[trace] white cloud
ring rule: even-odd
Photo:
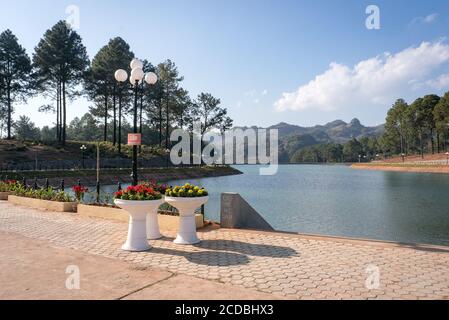
[[[449,89],[449,74],[443,74],[441,75],[435,79],[428,80],[426,83],[428,86],[439,90],[444,89]]]
[[[253,102],[255,104],[259,104],[260,102],[260,100],[258,99],[254,99]]]
[[[396,98],[405,97],[420,88],[434,84],[444,84],[447,79],[440,74],[434,74],[449,62],[449,45],[441,42],[424,42],[417,47],[411,47],[394,54],[387,53],[365,60],[361,61],[352,67],[334,62],[330,64],[330,68],[308,83],[299,87],[296,91],[283,93],[281,98],[275,102],[275,107],[278,111],[315,109],[325,111],[339,110],[345,108],[359,108],[363,106],[384,106],[393,102]],[[442,77],[438,83],[438,77]]]
[[[412,20],[412,24],[429,24],[435,22],[438,18],[439,15],[437,13],[433,13],[423,17],[417,17]]]
[[[262,96],[266,96],[268,94],[268,90],[266,89],[262,91],[261,94]]]

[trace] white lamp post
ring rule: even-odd
[[[133,123],[133,133],[137,134],[137,116],[138,94],[138,87],[139,83],[143,80],[149,85],[154,85],[157,81],[157,75],[151,71],[145,75],[143,69],[143,63],[138,59],[135,58],[131,61],[130,66],[132,70],[130,75],[129,80],[132,86],[134,86],[135,92],[134,110]],[[133,185],[138,185],[137,164],[137,147],[135,144],[133,147],[133,162],[132,171]],[[124,70],[120,69],[115,72],[115,79],[120,83],[124,83],[128,77],[128,73]],[[119,122],[121,117],[121,96],[120,94],[119,103]],[[119,124],[119,139],[121,139],[120,124]]]
[[[84,170],[85,166],[85,161],[84,163],[85,157],[85,150],[87,150],[87,147],[84,145],[83,144],[80,148],[80,149],[82,153],[82,167]]]
[[[118,140],[118,149],[119,155],[121,152],[121,144],[122,140],[121,135],[121,130],[122,110],[122,90],[121,86],[125,83],[128,78],[128,74],[125,70],[121,69],[120,69],[116,71],[114,76],[116,80],[119,84],[119,111]]]

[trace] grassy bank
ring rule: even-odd
[[[66,145],[63,147],[54,142],[48,142],[46,143],[30,141],[6,140],[0,140],[0,163],[5,163],[12,162],[16,163],[21,162],[32,162],[36,160],[42,161],[51,160],[81,160],[81,155],[80,146],[86,146],[85,155],[86,159],[96,159],[96,153],[97,143],[93,142],[77,141],[67,141]],[[102,158],[112,158],[131,159],[132,155],[132,147],[127,145],[122,145],[122,154],[118,155],[118,148],[109,142],[100,142],[100,153]],[[139,157],[143,159],[148,159],[162,154],[161,148],[147,146],[143,146],[141,151]]]
[[[164,168],[147,168],[139,169],[139,180],[156,180],[160,182],[164,182],[172,180],[191,179],[232,175],[242,174],[239,170],[227,166],[213,167],[208,165],[203,167]],[[59,171],[31,171],[16,173],[8,173],[8,179],[13,179],[20,180],[24,178],[28,180],[38,178],[40,185],[44,179],[48,178],[53,186],[58,183],[63,178],[67,186],[75,184],[79,178],[84,185],[95,185],[96,181],[96,170],[71,170]],[[100,173],[100,184],[115,184],[119,182],[124,183],[128,183],[132,181],[131,176],[131,169],[102,169]]]

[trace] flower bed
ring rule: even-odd
[[[56,191],[50,188],[48,189],[32,189],[17,183],[11,184],[12,195],[11,193],[8,197],[8,201],[15,204],[40,209],[42,209],[59,212],[71,212],[76,211],[76,204],[71,197],[62,191]]]
[[[0,181],[0,200],[8,200],[8,196],[12,194],[13,194],[14,189],[17,187],[17,181],[13,180],[7,180],[5,181]]]
[[[129,201],[149,201],[158,200],[162,199],[162,194],[156,191],[152,188],[148,186],[142,185],[136,186],[129,186],[127,189],[119,191],[115,193],[115,199]]]

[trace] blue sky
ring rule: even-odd
[[[0,31],[10,28],[30,55],[45,31],[58,21],[67,17],[66,8],[70,4],[80,8],[80,33],[91,57],[112,37],[121,36],[129,43],[137,56],[157,63],[169,58],[177,64],[181,73],[185,76],[184,87],[194,96],[203,91],[211,93],[220,98],[237,125],[253,125],[268,126],[282,121],[300,125],[320,124],[337,119],[348,121],[356,117],[369,126],[384,122],[387,110],[396,98],[402,97],[410,101],[423,94],[434,93],[441,94],[449,90],[449,42],[447,38],[449,27],[449,1],[366,1],[344,0],[315,1],[213,0],[118,1],[114,0],[77,1],[45,0],[34,1],[15,0],[0,0]],[[54,116],[37,113],[37,107],[45,102],[41,99],[32,99],[27,105],[17,106],[16,118],[24,113],[40,126],[52,123]],[[366,6],[376,4],[380,8],[381,29],[369,31],[365,26]],[[70,103],[69,119],[81,115],[88,110],[89,102],[83,98]]]

